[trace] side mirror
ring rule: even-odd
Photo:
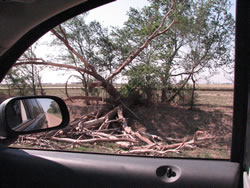
[[[47,130],[51,130],[57,128],[61,128],[67,126],[69,122],[69,114],[66,106],[63,100],[57,97],[51,96],[32,96],[30,97],[17,97],[8,99],[0,105],[0,135],[4,137],[8,135],[14,134],[15,135],[32,133],[33,132],[39,132]]]

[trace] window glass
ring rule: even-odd
[[[23,54],[1,84],[1,94],[2,98],[19,95],[54,95],[63,98],[68,107],[70,114],[70,125],[62,130],[36,134],[20,136],[11,147],[33,147],[42,149],[65,150],[87,152],[96,152],[120,154],[170,157],[215,158],[230,159],[232,126],[234,48],[234,2],[227,0],[218,1],[206,0],[188,1],[150,0],[131,1],[118,0],[118,1],[95,9],[71,19],[53,29],[40,39]],[[66,143],[64,138],[71,138]]]

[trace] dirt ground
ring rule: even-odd
[[[151,134],[159,136],[168,144],[169,139],[177,139],[185,141],[193,137],[194,133],[199,130],[210,136],[211,138],[193,148],[183,150],[178,153],[169,153],[167,157],[203,158],[217,158],[226,159],[230,158],[230,154],[232,131],[233,92],[209,91],[198,91],[194,110],[189,110],[189,106],[185,105],[167,104],[151,104],[137,105],[132,107],[133,111],[140,117],[140,121],[135,120],[128,113],[129,121],[129,125],[135,131],[145,132]],[[98,143],[94,144],[87,144],[84,146],[73,146],[70,148],[65,148],[61,145],[62,150],[66,150],[84,152],[92,152],[115,153],[121,149],[113,143]],[[86,105],[82,100],[75,100],[73,103],[69,101],[66,102],[70,112],[71,120],[73,120],[98,109],[102,107],[102,104],[98,104]],[[20,144],[20,142],[16,142],[12,147],[31,147]]]
[[[46,118],[48,122],[48,127],[51,127],[49,128],[54,127],[60,125],[62,122],[62,118],[60,118],[56,116],[55,115],[50,113],[46,113]]]
[[[170,157],[187,157],[210,158],[230,158],[230,154],[232,131],[232,114],[233,110],[232,105],[233,101],[233,92],[211,92],[199,91],[197,94],[196,104],[194,110],[189,110],[189,106],[183,105],[156,104],[144,105],[138,105],[133,107],[133,111],[142,119],[139,121],[133,120],[133,118],[129,119],[129,124],[134,131],[146,132],[147,133],[159,136],[164,139],[167,143],[169,138],[183,140],[191,139],[197,130],[204,132],[212,138],[194,149],[185,150],[178,154],[172,153],[169,154]],[[97,109],[101,107],[101,104],[97,105],[98,104],[87,106],[81,101],[74,101],[74,103],[68,102],[67,104],[70,110],[73,119]],[[92,149],[87,149],[87,151],[92,151]],[[105,148],[107,146],[103,145],[101,146]],[[102,153],[104,149],[100,149]],[[108,147],[112,147],[110,144]],[[87,148],[83,148],[84,151]]]
[[[151,105],[150,108],[144,106],[136,107],[138,115],[143,118],[144,126],[138,123],[134,122],[132,126],[133,129],[142,131],[157,135],[164,139],[167,143],[168,138],[178,139],[185,140],[191,139],[195,132],[199,130],[204,132],[214,138],[209,140],[198,148],[191,150],[184,151],[179,155],[175,156],[190,157],[220,158],[230,158],[230,153],[232,130],[232,107],[218,107],[198,106],[192,111],[187,108],[189,107],[179,106],[171,106],[164,104],[159,104],[157,105]],[[199,150],[203,150],[203,156],[200,156]]]

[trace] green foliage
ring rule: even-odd
[[[125,96],[129,96],[131,94],[137,92],[135,91],[140,91],[146,94],[148,100],[151,100],[152,95],[154,90],[158,89],[160,80],[157,73],[158,73],[158,68],[153,66],[150,64],[141,64],[139,65],[134,67],[128,71],[127,72],[126,74],[129,78],[128,84],[125,84],[121,89],[121,94]]]
[[[56,28],[56,31],[62,36],[64,36],[69,44],[76,52],[78,56],[65,46],[65,44],[59,39],[55,37],[53,44],[61,46],[64,51],[61,56],[60,60],[67,64],[82,68],[91,72],[92,71],[89,66],[86,65],[81,58],[78,57],[80,56],[84,58],[96,71],[101,77],[105,77],[107,74],[111,74],[117,66],[116,55],[116,47],[114,44],[112,39],[109,34],[109,30],[103,26],[97,21],[92,21],[88,23],[85,20],[86,14],[75,17],[62,24],[61,28]],[[88,84],[93,81],[97,81],[94,78],[87,74],[80,71],[78,71],[81,75],[85,94],[87,97],[90,93],[94,94],[98,91],[93,90],[89,91]]]
[[[155,67],[150,64],[141,64],[134,67],[126,73],[130,77],[129,84],[134,87],[138,87],[143,90],[148,89],[156,89],[157,87],[157,83],[159,83],[159,79],[157,74],[158,72],[157,67]]]
[[[14,95],[18,95],[22,96],[27,95],[37,95],[38,93],[37,89],[39,88],[42,92],[42,86],[41,81],[42,77],[40,72],[42,69],[42,67],[39,67],[33,64],[26,64],[28,65],[15,66],[11,69],[7,75],[4,80],[7,84],[9,88],[9,94]],[[28,62],[28,61],[33,60],[37,58],[35,53],[34,50],[36,47],[37,43],[34,44],[36,45],[31,47],[19,58]],[[14,91],[18,90],[17,91],[17,92]]]
[[[178,95],[177,96],[174,100],[175,103],[182,105],[186,105],[190,106],[195,104],[196,103],[198,98],[198,94],[194,91],[194,95],[192,98],[192,89],[193,89],[191,84],[187,83],[186,84],[186,80],[180,80],[176,85],[175,83],[174,87],[171,87],[171,90],[169,90],[170,95],[178,91]],[[178,90],[184,85],[183,89]]]
[[[10,90],[11,90],[10,94],[13,95],[17,95],[21,96],[30,95],[32,91],[32,89],[29,81],[30,79],[30,75],[28,75],[19,68],[14,67],[7,75],[4,80],[8,85]]]
[[[82,15],[79,15],[67,21],[61,25],[62,29],[66,35],[68,41],[71,47],[79,54],[86,59],[88,63],[95,67],[98,72],[101,73],[112,72],[115,65],[114,61],[116,56],[115,53],[115,46],[109,34],[108,29],[103,26],[97,21],[92,21],[88,24],[85,20],[86,14]],[[62,47],[66,52],[62,54],[60,59],[67,64],[72,64],[78,67],[81,67],[87,69],[89,68],[85,67],[84,63],[69,50],[65,47],[63,43],[59,39],[55,38],[52,45],[58,45]],[[60,29],[56,28],[57,33],[61,33]],[[85,75],[84,75],[85,79],[90,79]]]
[[[56,114],[60,114],[61,113],[60,109],[58,105],[55,101],[52,101],[49,107],[48,112],[51,113]]]
[[[177,23],[169,30],[155,38],[140,52],[130,65],[125,68],[122,74],[128,78],[128,83],[121,88],[121,94],[127,96],[139,90],[150,99],[154,89],[166,89],[175,84],[179,79],[186,80],[185,85],[190,78],[207,70],[213,73],[215,68],[232,65],[232,50],[234,31],[234,21],[232,16],[229,11],[230,5],[229,0],[176,0],[173,12],[168,16],[163,24],[162,30],[168,27],[174,19]],[[98,74],[107,77],[147,40],[150,35],[161,25],[163,16],[169,11],[172,2],[168,0],[149,0],[150,5],[140,9],[132,8],[127,12],[128,18],[125,22],[123,27],[119,28],[113,28],[111,32],[96,21],[88,23],[84,20],[86,15],[76,17],[62,24],[62,28],[67,37],[69,44],[97,70]],[[88,69],[80,60],[67,49],[67,55],[62,58],[67,63]],[[82,74],[86,89],[87,84],[90,80],[89,76]],[[56,44],[63,44],[57,40]],[[56,30],[60,33],[60,28]],[[181,87],[181,84],[176,84]]]
[[[164,27],[165,29],[172,20],[178,22],[168,32],[161,35],[150,43],[138,56],[134,61],[134,65],[129,68],[125,74],[128,78],[129,82],[124,92],[134,92],[135,88],[139,88],[144,92],[153,85],[157,85],[158,88],[167,88],[174,84],[171,72],[177,72],[184,80],[188,80],[192,77],[189,75],[197,75],[207,70],[212,74],[219,67],[232,65],[232,50],[234,31],[234,21],[232,16],[229,11],[230,4],[228,0],[219,1],[215,0],[189,1],[190,0],[180,1],[176,0],[174,12],[167,18]],[[124,27],[116,30],[116,33],[113,33],[115,40],[120,46],[120,53],[121,59],[125,58],[143,42],[158,27],[163,16],[170,9],[171,2],[167,0],[156,0],[150,1],[151,5],[140,10],[131,8],[128,14],[128,19],[125,23]],[[186,101],[190,101],[192,91],[187,93],[188,85],[184,94],[180,94]],[[155,79],[144,79],[149,75],[153,75]],[[176,85],[182,87],[181,83]],[[144,70],[153,70],[148,72]],[[154,69],[148,69],[150,67]]]
[[[99,89],[97,88],[93,88],[90,90],[90,94],[93,96],[99,96]]]
[[[167,87],[169,81],[170,69],[172,65],[174,56],[178,56],[177,48],[173,48],[174,44],[176,47],[183,44],[176,42],[176,37],[170,37],[171,29],[170,31],[158,37],[151,41],[148,45],[136,58],[131,66],[124,73],[128,78],[128,84],[121,89],[122,95],[127,95],[134,92],[138,89],[148,96],[146,98],[151,98],[153,90],[158,89],[162,87]],[[113,31],[112,36],[113,36],[119,51],[118,55],[121,61],[125,59],[136,49],[158,28],[161,23],[162,18],[166,12],[161,10],[159,6],[152,3],[151,5],[140,10],[139,9],[131,8],[128,13],[128,20],[124,23],[124,27],[117,29]],[[172,20],[167,18],[166,22],[163,28],[164,30]]]
[[[229,12],[230,4],[228,0],[219,1],[215,0],[204,0],[202,1],[198,1],[193,3],[189,18],[190,22],[189,23],[190,30],[187,36],[188,43],[187,48],[188,53],[184,54],[183,57],[185,64],[183,68],[188,71],[194,69],[196,73],[203,72],[207,67],[210,71],[221,66],[231,64],[233,56],[232,54],[233,46],[232,48],[233,43],[232,43],[234,35],[234,21],[232,16]]]
[[[125,98],[131,95],[137,91],[137,88],[132,85],[128,84],[125,84],[121,86],[120,91],[121,96],[125,97]]]

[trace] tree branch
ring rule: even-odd
[[[101,142],[113,142],[124,141],[136,143],[137,141],[127,138],[95,138],[91,139],[79,140],[67,138],[65,138],[51,137],[50,139],[52,140],[65,142],[70,143],[78,144],[82,143],[86,143]]]
[[[86,73],[92,75],[90,76],[94,76],[92,72],[86,69],[77,67],[70,65],[56,63],[50,62],[44,62],[46,61],[41,62],[37,61],[32,61],[26,60],[28,61],[25,61],[21,62],[19,61],[13,65],[16,66],[25,65],[29,64],[44,65],[58,67],[63,68],[70,69]]]
[[[161,31],[161,30],[163,27],[167,17],[171,14],[174,9],[175,1],[176,0],[172,0],[172,4],[170,9],[164,16],[161,21],[161,23],[159,27],[155,30],[139,48],[137,48],[137,50],[131,53],[129,57],[125,60],[119,68],[107,78],[107,81],[109,81],[118,74],[128,65],[135,59],[142,50],[146,48],[151,41],[158,36],[166,32],[176,23],[174,19],[166,28]]]
[[[61,33],[64,36],[62,36],[54,29],[51,30],[52,33],[60,40],[61,40],[68,49],[70,51],[75,55],[83,62],[85,66],[89,68],[93,73],[96,73],[96,71],[94,67],[88,63],[88,61],[75,50],[74,49],[69,43],[65,32],[63,30],[61,26],[62,25],[59,25],[59,29]]]

